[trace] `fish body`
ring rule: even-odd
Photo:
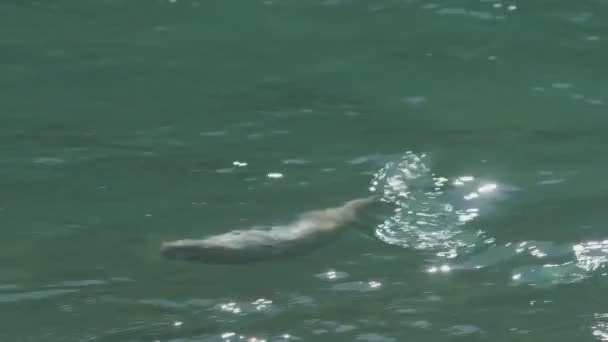
[[[346,227],[355,222],[361,209],[372,203],[376,197],[370,197],[351,200],[338,207],[310,211],[301,214],[289,224],[270,227],[266,229],[257,226],[247,230],[236,230],[202,239],[187,239],[165,242],[161,246],[161,255],[169,259],[176,259],[218,264],[244,264],[278,257],[304,253],[329,241]]]

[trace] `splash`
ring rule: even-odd
[[[472,176],[463,176],[450,179],[436,175],[431,170],[427,155],[417,155],[411,152],[407,152],[398,159],[387,163],[375,174],[368,189],[394,208],[392,214],[376,227],[375,234],[381,241],[402,247],[432,253],[427,273],[449,273],[454,270],[476,270],[500,264],[511,264],[509,277],[511,285],[532,285],[538,287],[546,287],[562,284],[578,283],[596,274],[607,276],[608,254],[608,240],[560,244],[549,241],[526,241],[499,243],[478,227],[476,220],[482,213],[487,214],[491,200],[505,191],[519,190],[490,182],[483,182]]]
[[[463,254],[470,253],[477,245],[489,239],[484,232],[471,226],[470,222],[480,215],[480,208],[476,205],[481,198],[496,190],[497,186],[493,183],[483,184],[477,181],[471,176],[458,177],[450,183],[448,178],[437,176],[430,170],[427,154],[418,155],[408,151],[398,160],[389,162],[375,174],[368,190],[381,196],[381,201],[394,204],[394,213],[376,228],[375,234],[381,240],[387,243],[403,247],[434,252],[437,256],[451,259]],[[454,194],[463,194],[457,202]]]

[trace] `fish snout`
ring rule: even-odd
[[[179,249],[175,247],[174,243],[170,242],[163,242],[161,245],[160,249],[160,253],[163,257],[167,258],[172,259],[176,258],[179,254]]]
[[[347,223],[352,222],[357,220],[361,211],[373,203],[378,199],[378,196],[374,195],[368,197],[355,199],[348,202],[341,208],[340,212],[340,216],[343,222],[343,223]]]
[[[357,211],[364,208],[371,204],[378,199],[378,195],[375,195],[364,198],[361,198],[352,200],[346,203],[345,207],[351,209],[355,211]]]

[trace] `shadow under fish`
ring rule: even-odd
[[[354,225],[357,221],[361,210],[374,202],[377,197],[370,197],[351,200],[338,207],[310,211],[299,215],[295,220],[288,224],[275,226],[268,229],[264,229],[257,227],[247,230],[237,230],[203,239],[188,239],[165,242],[161,245],[161,255],[168,259],[196,261],[213,264],[244,264],[282,257],[304,254],[323,245],[331,240],[346,228]]]

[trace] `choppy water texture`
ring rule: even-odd
[[[605,74],[608,5],[600,1],[359,1],[337,0],[304,2],[281,0],[249,1],[140,0],[62,1],[3,1],[0,5],[0,158],[0,341],[608,341],[608,304],[605,299],[608,246],[606,209],[608,146],[605,130],[608,81]],[[161,241],[206,236],[248,226],[282,223],[300,212],[334,205],[372,193],[380,194],[383,202],[363,219],[365,232],[356,229],[309,255],[247,266],[214,266],[163,260],[158,252]]]

